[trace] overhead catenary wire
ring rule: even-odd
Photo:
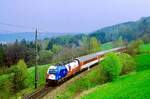
[[[6,30],[4,29],[0,29],[0,32],[5,32],[10,33],[14,33],[15,31]]]
[[[0,25],[3,25],[11,27],[23,28],[26,29],[24,28],[29,29],[37,29],[34,27],[29,26],[19,25],[13,24],[0,22]]]
[[[20,28],[25,29],[32,29],[30,30],[35,32],[36,29],[38,29],[38,34],[49,33],[53,34],[58,33],[56,34],[61,34],[63,33],[55,32],[50,32],[47,30],[40,27],[34,27],[25,25],[15,24],[10,23],[0,22],[0,25],[11,27],[19,28],[22,29]],[[1,31],[8,32],[14,32],[16,31],[7,30],[3,30]],[[0,28],[0,30],[1,30],[1,29]],[[20,31],[20,33],[21,33],[21,32]]]
[[[8,27],[23,28],[23,29],[31,29],[32,31],[35,31],[36,29],[38,29],[38,33],[48,33],[48,31],[46,29],[40,28],[39,27],[26,26],[26,25],[18,25],[18,24],[4,23],[4,22],[0,22],[0,25],[3,25],[3,26],[8,26]],[[12,32],[12,31],[9,30],[6,30],[7,33],[9,31],[9,32]],[[13,32],[15,32],[13,31]],[[3,30],[2,31],[3,31]],[[4,30],[5,31],[5,30]]]

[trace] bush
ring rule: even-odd
[[[14,91],[18,91],[26,87],[25,82],[25,81],[27,77],[27,73],[28,75],[27,70],[27,66],[24,61],[25,60],[19,60],[19,62],[17,64],[16,68],[14,72],[13,81],[12,80],[13,84]]]
[[[127,53],[131,55],[135,55],[139,53],[140,53],[140,45],[144,44],[143,43],[143,41],[139,39],[139,40],[132,41],[129,45],[127,51]]]
[[[134,60],[133,57],[125,53],[121,53],[120,55],[119,53],[119,56],[123,65],[122,69],[121,74],[127,74],[128,73],[136,70],[136,65]]]
[[[122,68],[122,63],[119,58],[119,56],[118,56],[114,53],[110,53],[106,55],[104,60],[100,63],[101,65],[101,71],[102,69],[101,73],[105,76],[106,76],[106,79],[107,77],[109,81],[111,81],[116,78],[116,77],[120,75]]]
[[[99,73],[100,70],[96,68],[94,70],[90,70],[87,74],[82,77],[80,77],[76,80],[75,80],[71,83],[68,85],[66,89],[61,89],[63,90],[59,92],[61,93],[58,93],[54,99],[56,98],[57,99],[72,99],[76,94],[88,89],[94,87],[99,84],[101,84],[100,77],[101,79],[101,75]]]
[[[1,76],[0,77],[0,99],[8,99],[12,93],[12,84],[10,80],[11,76],[9,75],[3,75]]]
[[[6,67],[0,68],[0,75],[9,74],[14,72],[16,67],[14,66],[13,66],[9,67],[10,68]]]

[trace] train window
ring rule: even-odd
[[[49,74],[56,74],[57,70],[55,69],[49,69]]]

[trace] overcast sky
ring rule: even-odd
[[[50,32],[91,32],[95,30],[99,29],[103,27],[128,21],[133,21],[138,19],[142,17],[150,16],[150,0],[0,0],[0,23],[7,23],[11,24],[22,25],[32,27],[42,28],[43,29]],[[0,31],[31,31],[30,29],[24,28],[19,28],[4,26],[0,24]]]

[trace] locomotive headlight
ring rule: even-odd
[[[53,74],[50,74],[48,77],[48,79],[55,80],[56,78],[57,77]]]

